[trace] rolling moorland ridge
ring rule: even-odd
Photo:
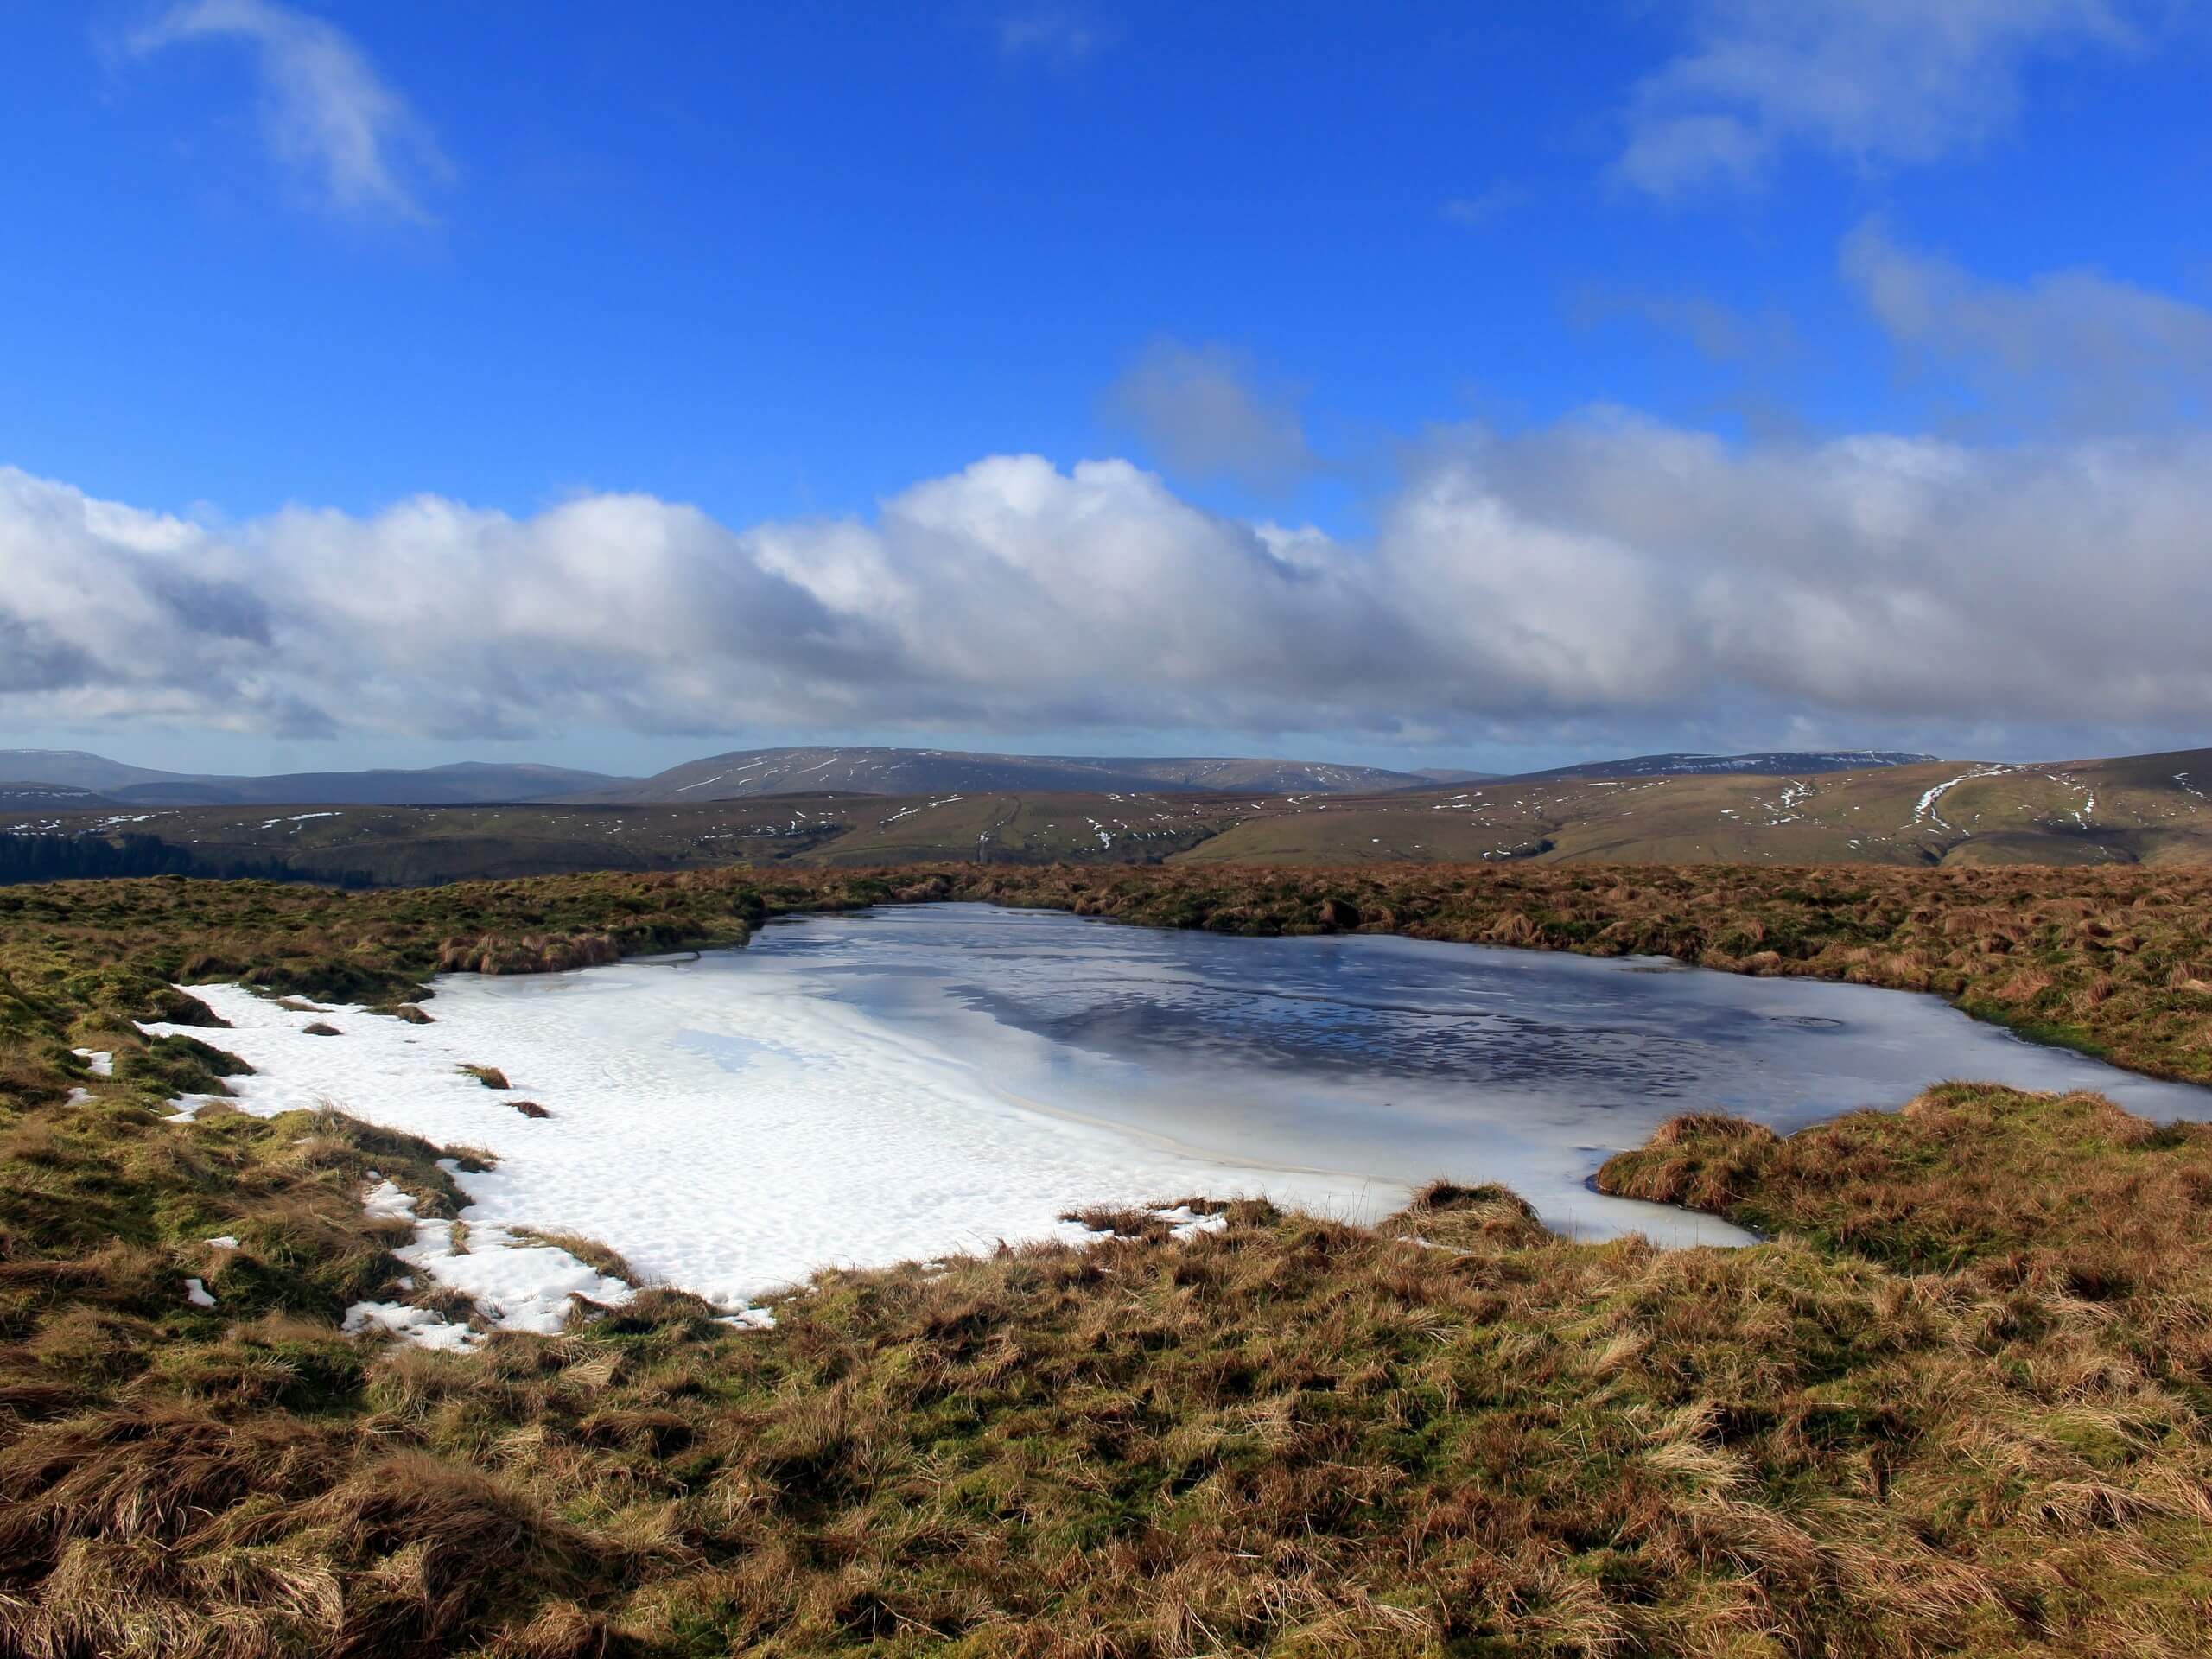
[[[417,770],[383,769],[249,776],[176,773],[135,766],[79,751],[12,749],[0,752],[0,804],[29,786],[47,785],[90,791],[103,804],[427,804],[532,799],[621,782],[601,773],[545,766],[466,763]]]
[[[1446,767],[1413,772],[1298,760],[1191,757],[1114,758],[984,754],[908,748],[810,747],[739,751],[690,761],[639,779],[558,767],[471,762],[416,770],[332,771],[251,776],[164,772],[79,751],[0,749],[0,805],[43,787],[83,791],[82,805],[359,804],[424,805],[557,801],[588,804],[692,803],[781,794],[940,795],[955,792],[1373,793],[1441,784],[1488,782],[1495,775]],[[1856,751],[1726,756],[1675,754],[1638,757],[1530,774],[1536,777],[1658,775],[1715,772],[1821,772],[1932,760],[1934,756]]]
[[[2040,765],[1930,761],[1909,757],[1862,769],[1745,772],[1730,757],[1646,757],[1611,777],[1552,776],[1393,787],[1382,792],[986,789],[904,796],[823,791],[626,803],[545,803],[440,807],[90,805],[38,792],[0,812],[0,868],[10,879],[162,873],[272,876],[371,886],[604,869],[687,869],[728,864],[866,867],[955,861],[989,864],[1589,862],[1961,865],[2018,863],[2157,864],[2212,860],[2212,750]],[[704,762],[700,789],[727,787]],[[1775,756],[1742,760],[1844,760],[1850,756]],[[1697,770],[1654,772],[1677,761]]]

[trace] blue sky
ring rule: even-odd
[[[2161,620],[2198,601],[2212,547],[2185,531],[2212,364],[2212,17],[2164,0],[1587,3],[1547,7],[445,7],[197,0],[187,4],[0,5],[10,67],[0,184],[15,252],[0,265],[0,464],[20,473],[1,530],[1,743],[89,747],[146,763],[252,768],[524,755],[633,771],[717,747],[784,740],[1301,752],[1440,765],[1522,766],[1627,747],[1827,742],[2033,753],[2185,741],[2205,724],[2202,654]],[[2005,504],[2069,473],[2110,499],[2037,517],[2023,554]],[[2069,572],[2124,575],[2143,597],[2085,620],[2066,601]],[[1822,618],[1870,588],[1895,607],[1862,639]],[[2082,626],[2099,666],[2055,691],[2056,643]],[[529,588],[605,613],[606,635],[543,616]],[[461,517],[427,542],[392,513],[422,497]],[[1954,671],[1899,674],[1873,658],[1902,639]],[[1077,480],[1077,463],[1124,460],[1141,476]],[[1899,572],[1972,559],[1922,593]],[[1041,456],[1051,481],[975,467]]]

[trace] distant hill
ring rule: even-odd
[[[738,751],[694,760],[642,779],[530,763],[460,763],[431,768],[312,772],[258,776],[177,772],[136,766],[80,751],[0,749],[0,788],[83,790],[92,794],[81,801],[19,799],[16,806],[210,807],[277,805],[486,805],[537,802],[582,804],[685,804],[798,795],[938,796],[987,792],[1211,795],[1286,797],[1368,795],[1503,781],[1498,774],[1440,767],[1414,771],[1269,758],[1044,756],[894,747],[812,746]],[[1716,774],[1805,775],[1926,763],[1931,757],[1889,751],[1656,755],[1576,765],[1522,775],[1528,781]]]
[[[0,830],[60,841],[150,839],[181,852],[194,874],[276,874],[335,882],[411,883],[593,869],[673,869],[791,864],[887,867],[937,861],[1110,865],[1160,861],[1305,866],[1413,862],[1746,863],[1931,865],[2212,863],[2212,750],[2042,764],[1948,762],[1815,773],[1802,766],[1776,775],[1728,772],[1635,777],[1517,779],[1353,793],[1220,790],[956,790],[894,796],[840,791],[638,803],[321,807],[175,806],[68,810],[48,805],[0,818]],[[38,855],[30,880],[73,870],[65,848]]]
[[[60,810],[81,810],[114,804],[112,799],[92,790],[68,785],[36,783],[0,783],[0,810],[45,808]]]
[[[0,750],[0,776],[12,785],[41,785],[79,788],[104,792],[124,785],[178,779],[184,775],[130,766],[82,751],[34,749]]]
[[[1938,762],[1941,757],[1924,753],[1879,751],[1766,752],[1732,755],[1694,753],[1662,753],[1576,765],[1515,775],[1516,781],[1643,777],[1717,775],[1788,776],[1869,770]]]
[[[142,806],[296,804],[474,804],[539,799],[627,781],[594,772],[525,764],[461,763],[420,770],[391,769],[244,776],[169,772],[130,766],[81,751],[0,750],[0,775],[20,786],[35,785],[92,790],[118,804]]]
[[[458,763],[428,769],[380,769],[245,777],[208,777],[130,785],[108,791],[121,801],[143,804],[474,804],[535,800],[616,783],[606,774],[527,764]]]
[[[572,800],[591,804],[734,800],[774,795],[836,793],[911,796],[993,791],[1186,794],[1249,793],[1260,795],[1368,793],[1433,785],[1430,777],[1370,767],[1266,759],[1197,758],[1105,758],[996,754],[906,748],[811,747],[741,751],[688,763],[645,779],[574,794]]]

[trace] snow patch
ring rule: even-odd
[[[193,994],[229,1025],[223,1044],[255,1070],[229,1080],[232,1107],[260,1116],[324,1106],[440,1144],[483,1147],[496,1166],[453,1174],[467,1201],[466,1251],[454,1251],[452,1224],[421,1221],[412,1198],[380,1174],[364,1198],[370,1212],[408,1219],[418,1230],[402,1259],[475,1300],[505,1329],[558,1329],[573,1292],[614,1303],[629,1289],[521,1235],[572,1232],[606,1241],[651,1282],[674,1285],[733,1313],[827,1267],[877,1267],[1063,1236],[1059,1216],[1098,1205],[1132,1207],[1176,1192],[1268,1196],[1287,1205],[1340,1214],[1391,1190],[1360,1176],[1249,1164],[1006,1096],[972,1057],[946,1052],[766,972],[744,977],[626,964],[523,979],[441,978],[436,1025],[416,1027],[350,1006],[331,1013],[349,1033],[343,1044],[305,1036],[289,1011],[235,984],[194,987]],[[456,1068],[463,1063],[499,1065],[555,1112],[550,1119],[526,1119]],[[171,1105],[187,1121],[208,1098],[181,1097]]]
[[[1229,1224],[1225,1211],[1202,1213],[1193,1211],[1186,1204],[1169,1208],[1155,1208],[1149,1212],[1154,1217],[1171,1224],[1170,1237],[1178,1241],[1185,1241],[1201,1235],[1224,1230]]]
[[[422,1348],[447,1351],[463,1351],[485,1340],[481,1334],[465,1325],[451,1322],[429,1310],[396,1303],[364,1301],[353,1304],[346,1310],[340,1329],[348,1335],[378,1331]]]
[[[621,1305],[635,1295],[634,1287],[600,1274],[563,1249],[521,1239],[497,1223],[469,1226],[465,1248],[457,1247],[454,1221],[417,1217],[416,1199],[387,1178],[378,1176],[364,1195],[364,1210],[373,1217],[409,1220],[416,1225],[416,1242],[392,1251],[399,1260],[470,1298],[486,1323],[495,1328],[556,1334],[564,1326],[575,1294],[606,1305]],[[457,1336],[452,1332],[465,1330],[424,1311],[391,1304],[360,1303],[347,1311],[346,1331],[380,1328],[419,1345],[448,1348],[465,1344],[476,1335]],[[440,1162],[450,1175],[461,1173],[450,1159]]]

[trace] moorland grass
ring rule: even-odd
[[[1567,1243],[1502,1188],[1439,1185],[1374,1229],[1232,1205],[1224,1230],[1175,1243],[1153,1216],[1100,1216],[1103,1242],[818,1278],[779,1304],[773,1331],[732,1331],[680,1290],[579,1313],[561,1338],[499,1332],[469,1355],[394,1350],[338,1332],[350,1301],[406,1299],[466,1319],[460,1298],[398,1281],[406,1226],[362,1211],[371,1170],[449,1217],[460,1199],[431,1146],[328,1114],[165,1116],[172,1095],[223,1093],[221,1033],[147,1041],[130,1021],[194,1011],[168,982],[206,973],[328,1001],[411,999],[454,943],[495,967],[568,960],[563,940],[607,936],[626,950],[732,939],[774,908],[974,896],[1241,932],[1367,927],[1599,950],[1664,949],[1751,971],[1805,971],[1968,994],[1987,955],[2048,982],[2020,1003],[2134,1063],[2190,1074],[2212,903],[2188,872],[1671,873],[1522,870],[1374,874],[995,873],[806,877],[765,889],[729,877],[580,878],[395,895],[150,881],[0,893],[0,1649],[35,1655],[952,1653],[975,1656],[2196,1654],[2212,1649],[2212,1131],[2145,1124],[2103,1102],[1956,1084],[1783,1139],[1713,1116],[1677,1121],[1600,1177],[1611,1190],[1715,1210],[1772,1241],[1739,1252]],[[92,1076],[75,1046],[111,1050],[114,1076]]]
[[[2200,1653],[2212,1638],[2212,1444],[2206,1437],[2206,1206],[2143,1205],[2119,1239],[2102,1223],[2114,1182],[2160,1198],[2212,1189],[2212,1140],[2154,1130],[2102,1105],[1943,1090],[1942,1113],[1854,1118],[1819,1158],[1745,1169],[1732,1212],[1789,1235],[1741,1252],[1580,1245],[1551,1237],[1496,1189],[1443,1190],[1372,1230],[1235,1204],[1224,1230],[1173,1244],[1148,1236],[817,1279],[767,1332],[730,1332],[693,1299],[663,1290],[555,1338],[501,1334],[473,1356],[381,1351],[336,1336],[331,1306],[387,1271],[345,1213],[366,1157],[432,1188],[429,1148],[351,1147],[327,1125],[312,1157],[291,1157],[306,1124],[227,1116],[169,1135],[249,1154],[197,1198],[242,1246],[206,1270],[219,1308],[192,1310],[173,1289],[178,1262],[151,1245],[80,1263],[67,1298],[7,1351],[0,1477],[0,1630],[20,1651],[408,1654],[960,1652],[972,1655]],[[1953,1171],[1980,1173],[1956,1265],[1935,1267],[1942,1219],[1858,1247],[1904,1212],[1883,1184],[1893,1168],[1916,1198]],[[2034,1205],[2080,1224],[2002,1236],[1984,1224]],[[303,1178],[331,1200],[315,1230],[297,1216]]]

